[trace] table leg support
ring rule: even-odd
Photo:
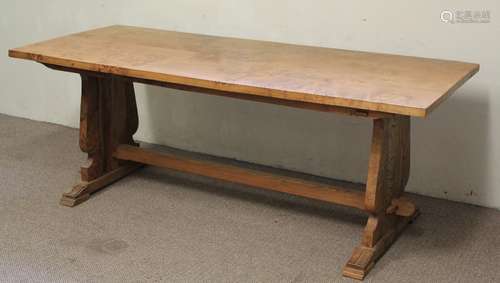
[[[88,199],[90,194],[129,174],[139,167],[138,164],[115,159],[112,155],[118,144],[138,145],[133,141],[133,135],[138,127],[138,120],[133,83],[125,79],[112,77],[99,77],[81,73],[82,83],[82,90],[80,124],[80,136],[79,141],[81,150],[89,155],[86,164],[81,167],[81,183],[75,185],[71,191],[63,195],[60,204],[67,206],[74,206]]]
[[[72,207],[77,205],[89,199],[90,195],[96,191],[124,177],[138,169],[144,165],[137,163],[131,163],[129,164],[123,165],[89,182],[82,182],[74,186],[70,192],[64,193],[60,201],[61,205]]]
[[[360,246],[355,248],[351,257],[344,268],[342,275],[356,279],[362,280],[373,267],[375,263],[388,249],[405,227],[418,216],[418,211],[413,203],[401,196],[408,181],[410,166],[410,117],[401,116],[400,117],[376,119],[374,121],[371,150],[365,196],[365,209],[370,215],[364,231]]]
[[[417,209],[413,214],[407,217],[403,217],[395,215],[388,215],[384,214],[375,216],[370,216],[364,231],[361,245],[355,248],[351,257],[343,269],[343,275],[355,279],[362,280],[373,267],[375,263],[390,247],[400,234],[419,214]],[[370,241],[378,236],[379,238],[375,241]]]

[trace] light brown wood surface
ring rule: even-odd
[[[9,56],[37,61],[42,63],[162,82],[289,100],[422,117],[426,115],[479,70],[479,65],[460,62],[324,48],[192,34],[125,26],[110,26],[9,50]]]
[[[359,246],[355,248],[343,271],[344,276],[362,280],[406,226],[418,216],[418,208],[403,195],[410,171],[410,116],[425,116],[449,95],[479,70],[479,65],[459,62],[323,48],[182,33],[123,26],[112,26],[9,50],[9,56],[39,61],[52,69],[80,73],[82,81],[82,96],[80,120],[80,148],[89,155],[86,164],[81,167],[81,182],[62,196],[61,205],[74,206],[88,200],[91,194],[124,177],[146,164],[308,198],[358,208],[370,214]],[[367,180],[364,192],[337,185],[325,184],[279,174],[240,167],[225,163],[139,148],[132,138],[138,127],[138,119],[133,83],[138,82],[283,105],[373,118],[373,130]]]
[[[282,176],[257,170],[243,168],[213,161],[201,160],[164,153],[160,154],[152,150],[145,149],[129,145],[119,145],[113,156],[120,160],[134,161],[139,163],[157,166],[179,171],[231,182],[269,190],[276,191],[337,204],[353,207],[360,209],[364,209],[364,193],[360,190],[352,190],[338,186],[324,184],[304,180],[297,178]]]

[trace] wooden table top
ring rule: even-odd
[[[9,56],[37,61],[42,63],[176,84],[290,100],[423,117],[433,109],[479,70],[479,65],[470,63],[335,49],[193,34],[126,26],[112,26],[75,34],[9,50]]]

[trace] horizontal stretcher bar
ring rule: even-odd
[[[356,208],[364,210],[364,191],[359,191],[338,186],[303,180],[302,179],[274,174],[257,170],[244,168],[209,160],[202,160],[190,157],[182,156],[171,153],[159,153],[153,150],[127,145],[119,145],[113,155],[116,159],[127,160],[193,174],[245,185],[268,190],[281,192],[303,197]]]

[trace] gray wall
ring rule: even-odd
[[[77,127],[79,119],[79,77],[49,70],[38,64],[7,58],[7,49],[36,41],[112,24],[126,24],[181,31],[349,49],[468,61],[481,64],[481,71],[428,118],[413,120],[412,169],[408,190],[426,195],[500,208],[500,178],[498,173],[500,165],[500,59],[500,17],[500,4],[496,1],[400,1],[343,1],[337,0],[299,1],[229,0],[107,1],[18,1],[0,1],[0,46],[4,53],[0,58],[0,113]],[[136,139],[307,172],[320,175],[363,182],[366,174],[371,124],[363,119],[228,99],[138,85],[137,92],[141,123]],[[491,24],[451,24],[441,22],[440,15],[442,10],[490,10]]]

